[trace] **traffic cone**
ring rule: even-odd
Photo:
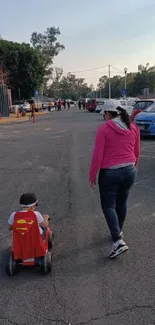
[[[20,117],[19,110],[18,108],[17,110],[17,118],[19,118]]]
[[[33,118],[33,123],[36,123],[36,116],[34,111]]]
[[[25,117],[26,116],[26,112],[24,110],[22,113],[22,117]]]

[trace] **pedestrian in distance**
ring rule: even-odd
[[[58,111],[62,110],[61,109],[62,104],[61,99],[59,99],[57,104],[58,108]]]
[[[63,103],[64,109],[66,109],[66,100],[64,100]]]
[[[48,104],[48,112],[51,112],[52,104],[50,101]]]
[[[31,106],[31,114],[30,118],[33,118],[35,114],[35,110],[36,106],[35,108],[35,103],[32,103]]]
[[[57,108],[57,101],[55,101],[54,103],[55,111]]]
[[[109,100],[104,106],[104,115],[106,122],[100,126],[97,132],[96,139],[89,175],[90,188],[94,189],[96,184],[96,176],[99,171],[99,175],[98,182],[102,209],[110,231],[113,243],[111,252],[109,256],[111,259],[128,250],[128,246],[123,239],[123,227],[127,212],[127,202],[130,190],[134,183],[136,178],[140,154],[140,134],[139,129],[135,124],[130,121],[130,118],[126,111],[121,106],[120,102],[117,100]]]
[[[81,101],[79,99],[78,105],[80,111],[81,109]]]
[[[70,101],[67,102],[68,110],[70,109]]]
[[[83,110],[85,110],[86,104],[85,100],[84,99],[82,104],[83,106]]]

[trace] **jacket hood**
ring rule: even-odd
[[[126,135],[130,133],[132,129],[135,129],[136,131],[137,126],[133,123],[131,123],[131,129],[125,128],[123,128],[116,123],[112,120],[110,120],[106,122],[107,127],[109,127],[115,131],[115,132],[120,134],[121,135]]]

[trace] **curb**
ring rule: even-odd
[[[31,112],[29,115],[29,116],[17,118],[18,117],[11,117],[5,118],[5,117],[0,120],[0,125],[8,124],[11,123],[11,124],[25,122],[30,121],[30,116]],[[46,111],[42,111],[44,112],[36,112],[36,117],[37,117],[48,114],[50,112]],[[51,112],[55,111],[54,107],[52,110],[51,108]]]

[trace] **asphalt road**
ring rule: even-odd
[[[65,324],[76,325],[84,324],[97,325],[150,325],[155,324],[155,185],[155,140],[142,140],[141,160],[137,182],[131,194],[129,204],[129,211],[125,227],[125,239],[131,249],[127,253],[112,261],[107,256],[111,247],[108,230],[100,206],[98,190],[92,191],[88,185],[88,172],[92,148],[97,127],[102,123],[101,116],[72,108],[70,111],[55,112],[39,118],[36,124],[29,122],[3,126],[0,130],[0,191],[1,195],[0,212],[0,242],[1,246],[0,263],[0,325],[12,324],[17,325],[61,325]],[[13,278],[8,278],[4,271],[4,262],[8,247],[11,242],[11,234],[7,230],[7,220],[10,213],[19,208],[18,204],[19,196],[25,191],[34,191],[39,199],[39,207],[40,211],[51,215],[56,239],[53,260],[53,270],[51,274],[45,277],[40,275],[34,270],[23,270]]]

